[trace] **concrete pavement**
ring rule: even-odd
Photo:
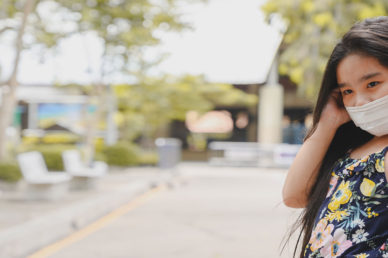
[[[165,190],[158,193],[145,203],[115,219],[112,223],[78,240],[70,245],[62,247],[51,256],[55,258],[79,257],[108,258],[112,257],[147,258],[161,257],[170,258],[208,258],[235,257],[239,258],[260,257],[266,258],[280,257],[279,250],[281,240],[299,212],[285,207],[282,203],[280,193],[285,174],[285,169],[234,168],[230,167],[211,167],[204,163],[181,163],[175,171],[161,170],[154,168],[130,168],[123,171],[113,171],[102,181],[98,190],[72,193],[62,202],[18,202],[14,200],[1,200],[0,204],[5,212],[0,215],[0,257],[24,257],[69,235],[102,216],[132,200],[156,186],[169,185]],[[291,247],[281,257],[291,257]]]
[[[0,258],[24,257],[40,248],[66,236],[97,219],[152,188],[159,185],[168,183],[174,180],[176,176],[176,171],[172,170],[163,170],[153,167],[134,167],[136,168],[118,169],[113,169],[107,176],[100,180],[98,186],[95,190],[79,191],[71,191],[64,199],[55,201],[24,201],[20,199],[17,194],[4,193],[0,199],[0,205],[1,209],[0,218]]]
[[[282,205],[280,196],[281,188],[285,175],[284,170],[251,168],[211,167],[206,164],[185,164],[179,166],[180,175],[172,187],[159,191],[134,209],[130,210],[103,227],[79,238],[75,237],[60,242],[60,248],[47,257],[56,258],[80,258],[86,257],[101,258],[110,257],[151,258],[157,257],[164,258],[251,258],[291,257],[292,248],[289,248],[280,256],[280,247],[282,239],[298,212],[287,208]],[[78,240],[72,242],[74,238]]]

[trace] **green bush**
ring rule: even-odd
[[[18,165],[16,163],[8,162],[1,162],[0,165],[0,180],[2,180],[8,182],[15,182],[19,181],[22,177],[22,175]]]
[[[107,146],[103,148],[103,154],[104,154],[106,158],[106,162],[110,165],[117,166],[123,166],[121,167],[139,165],[139,157],[140,151],[139,147],[133,144],[127,143],[119,143],[111,146]]]
[[[96,161],[100,161],[107,162],[107,160],[106,155],[101,151],[97,151],[97,149],[94,155],[94,160]]]
[[[155,165],[157,164],[159,159],[158,155],[156,151],[143,151],[139,156],[139,163],[142,165]]]
[[[23,152],[28,151],[39,151],[43,156],[48,170],[55,171],[63,171],[64,167],[62,157],[62,152],[66,150],[73,149],[76,147],[73,145],[69,145],[49,144],[45,145],[41,144],[42,145],[31,145],[23,147],[22,150]]]
[[[44,136],[34,135],[23,136],[22,141],[25,144],[53,144],[60,145],[75,144],[80,141],[80,136],[77,135],[69,132],[47,132]]]
[[[79,136],[72,133],[66,132],[56,132],[58,133],[52,132],[48,132],[50,133],[46,133],[40,140],[42,140],[40,141],[46,144],[74,144],[80,141],[80,137]]]

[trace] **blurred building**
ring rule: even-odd
[[[189,144],[188,140],[193,133],[201,133],[205,135],[207,143],[216,140],[239,142],[258,142],[258,104],[249,108],[237,105],[230,107],[218,106],[213,110],[229,114],[233,127],[227,132],[220,130],[219,121],[213,116],[214,121],[201,121],[206,125],[201,132],[190,129],[185,122],[179,121],[173,121],[167,136],[179,138],[183,143],[183,148],[188,148]],[[290,127],[304,126],[304,121],[307,115],[312,112],[313,103],[297,94],[297,86],[285,76],[279,77],[279,82],[282,86],[284,90],[284,105],[283,114],[289,118]],[[265,85],[263,82],[262,84],[241,84],[233,86],[247,93],[259,95],[259,89]],[[283,142],[288,143],[297,143],[303,136],[300,135],[296,136],[291,136],[292,140],[284,136]],[[207,119],[212,119],[212,116],[207,116]],[[226,120],[220,123],[228,123]],[[298,132],[303,133],[304,131],[299,130]],[[209,126],[213,124],[213,128]]]
[[[84,95],[55,87],[52,85],[20,85],[17,89],[16,96],[18,103],[14,121],[14,125],[22,130],[33,130],[44,129],[55,130],[53,129],[71,131],[79,134],[83,133],[84,125],[82,121],[82,113],[87,107],[88,97]]]

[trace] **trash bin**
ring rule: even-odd
[[[181,148],[182,144],[180,140],[175,138],[157,138],[155,142],[156,145],[158,150],[159,160],[158,164],[160,168],[173,168],[179,163],[181,159]]]

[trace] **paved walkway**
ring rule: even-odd
[[[156,183],[160,178],[161,174],[158,168],[150,167],[138,167],[134,168],[128,168],[123,170],[115,169],[112,170],[107,177],[100,181],[97,189],[85,191],[71,191],[69,194],[59,201],[24,201],[18,194],[3,192],[0,201],[0,206],[2,207],[2,211],[0,214],[0,231],[38,216],[42,214],[55,210],[61,207],[65,207],[73,204],[81,200],[85,200],[98,195],[103,194],[106,192],[111,192],[115,189],[126,186],[138,180],[144,181],[144,180],[152,182],[154,180]]]
[[[100,180],[98,187],[94,190],[82,191],[71,191],[66,197],[61,200],[53,201],[23,201],[16,192],[16,194],[3,192],[0,199],[0,205],[1,209],[0,218],[0,257],[26,257],[26,255],[42,247],[70,234],[76,230],[92,222],[154,187],[174,180],[175,171],[163,170],[153,167],[135,167],[120,170],[116,169],[111,170],[106,177]]]
[[[113,171],[102,181],[98,191],[72,192],[61,202],[24,202],[12,200],[0,200],[4,213],[0,214],[0,257],[23,257],[73,233],[86,225],[134,199],[158,185],[170,185],[164,190],[160,191],[151,198],[132,210],[124,213],[110,224],[83,237],[71,244],[63,245],[49,257],[59,258],[66,257],[108,257],[151,258],[155,257],[176,258],[266,257],[279,257],[279,247],[281,239],[299,212],[282,206],[280,193],[285,174],[285,170],[249,168],[230,168],[210,167],[203,163],[183,163],[174,171],[162,171],[157,168],[131,168],[120,171]],[[290,250],[286,250],[282,257],[290,257]]]

